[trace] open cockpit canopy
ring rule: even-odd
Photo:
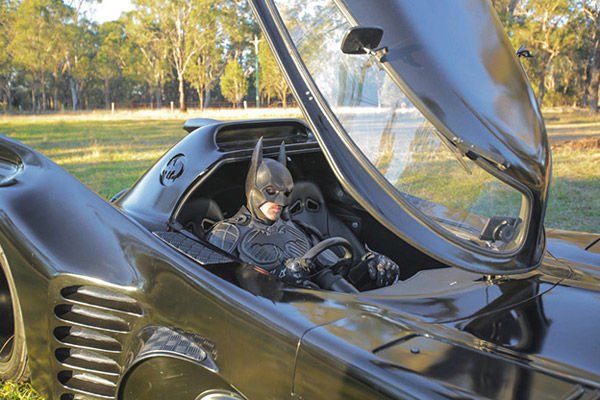
[[[544,247],[543,226],[550,166],[547,138],[539,109],[524,72],[489,2],[482,0],[437,1],[387,0],[372,2],[353,0],[252,0],[253,6],[264,32],[282,67],[316,136],[339,179],[358,202],[391,231],[428,254],[450,265],[486,274],[507,274],[524,272],[539,266]]]

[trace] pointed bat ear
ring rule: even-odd
[[[261,136],[259,140],[257,142],[254,149],[252,156],[252,167],[253,165],[255,172],[263,159],[263,137]]]
[[[263,158],[263,136],[258,141],[253,151],[250,165],[246,181],[246,193],[250,193],[248,191],[255,187],[256,177],[257,170],[261,163]]]
[[[285,142],[283,141],[282,140],[279,151],[278,161],[285,166],[287,166],[287,160],[285,150]]]

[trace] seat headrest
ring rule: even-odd
[[[288,209],[291,217],[304,211],[308,212],[317,213],[325,207],[325,202],[321,191],[315,183],[306,181],[299,181],[294,184],[294,188],[290,197],[289,207]]]

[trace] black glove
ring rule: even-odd
[[[310,276],[314,271],[314,267],[313,263],[301,257],[286,260],[285,264],[271,271],[272,274],[285,283],[289,285],[311,288],[315,287],[316,285],[310,281]]]
[[[396,263],[386,256],[369,250],[361,259],[358,265],[351,270],[350,275],[350,280],[358,286],[362,287],[364,286],[363,290],[388,286],[398,281],[400,269]],[[370,282],[366,282],[367,278]]]

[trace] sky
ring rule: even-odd
[[[133,7],[131,0],[102,0],[102,2],[94,4],[90,6],[89,14],[90,18],[98,23],[102,23],[108,21],[115,20],[119,18],[122,12],[131,10]]]

